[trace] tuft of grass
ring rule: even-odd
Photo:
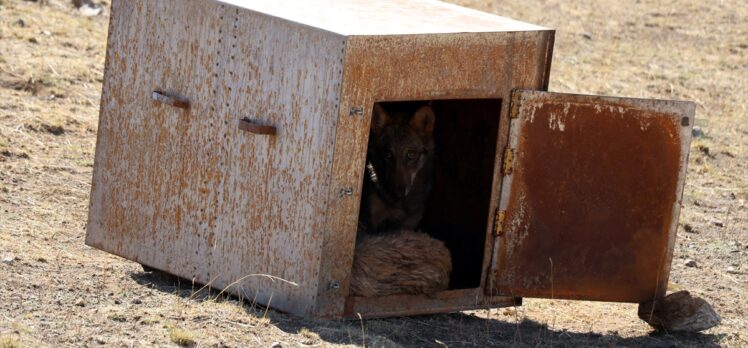
[[[158,318],[154,317],[150,317],[148,318],[143,319],[138,323],[141,325],[147,326],[148,325],[154,325],[160,323],[160,321]]]
[[[0,141],[0,160],[3,160],[7,158],[16,157],[14,158],[28,159],[30,158],[29,154],[25,152],[17,152],[12,150],[10,146],[6,143],[2,141]]]
[[[268,326],[271,322],[270,318],[266,316],[262,316],[264,317],[257,317],[256,319],[258,324],[262,325],[263,326]]]
[[[125,315],[118,313],[112,313],[114,314],[110,314],[107,318],[110,320],[118,322],[127,322],[127,318]]]
[[[0,336],[0,348],[21,348],[22,346],[20,340],[14,337],[8,336]]]
[[[168,331],[169,337],[172,342],[178,345],[185,347],[191,347],[197,344],[193,334],[188,330],[172,327],[167,329]]]
[[[319,335],[313,332],[306,328],[301,328],[298,332],[298,333],[303,339],[301,343],[304,345],[312,345],[317,343],[320,339]]]
[[[68,123],[68,118],[60,116],[53,116],[47,117],[37,116],[32,119],[27,121],[25,124],[26,129],[37,132],[42,132],[49,133],[55,135],[61,135],[65,133],[65,127]]]

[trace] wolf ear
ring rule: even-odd
[[[388,114],[380,104],[375,104],[372,116],[371,129],[374,134],[378,134],[390,123],[391,119],[390,115]]]
[[[419,135],[424,136],[430,136],[433,132],[435,120],[435,115],[431,107],[427,106],[423,106],[416,111],[414,115],[411,119],[409,124],[411,128],[415,130]]]

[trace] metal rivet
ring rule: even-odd
[[[338,282],[334,281],[330,283],[329,286],[330,289],[336,290],[340,288],[340,283]]]

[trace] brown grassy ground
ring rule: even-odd
[[[540,300],[526,300],[522,307],[431,316],[355,322],[322,322],[301,320],[196,289],[175,279],[143,272],[140,266],[83,245],[105,48],[106,17],[84,18],[54,0],[45,5],[19,0],[0,0],[0,257],[14,260],[0,265],[0,347],[61,346],[159,346],[179,344],[200,346],[268,346],[279,341],[283,347],[340,345],[454,347],[565,345],[570,346],[701,346],[705,345],[748,346],[748,157],[748,85],[748,4],[743,0],[703,2],[692,0],[659,1],[649,0],[544,0],[510,1],[459,0],[454,2],[558,29],[550,90],[640,97],[686,99],[698,102],[696,123],[705,133],[693,142],[681,222],[671,278],[672,288],[685,288],[709,300],[723,317],[723,324],[702,334],[686,335],[651,334],[650,328],[636,318],[636,305]],[[685,259],[696,260],[697,267],[685,267]]]

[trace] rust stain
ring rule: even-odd
[[[681,121],[682,115],[669,109],[674,102],[664,102],[602,99],[597,97],[533,92],[522,96],[519,118],[520,128],[516,145],[512,183],[497,269],[494,275],[497,280],[495,293],[505,295],[632,302],[643,302],[664,294],[671,253],[678,199],[682,187],[687,145],[691,138],[683,136]]]
[[[367,316],[414,314],[508,305],[516,295],[553,297],[636,300],[664,291],[672,248],[672,236],[684,159],[682,128],[668,110],[634,108],[629,104],[602,100],[603,108],[577,102],[554,103],[553,99],[524,100],[521,135],[509,174],[516,178],[506,215],[494,274],[500,292],[486,294],[482,288],[439,294],[435,299],[403,297],[364,299],[347,297],[370,115],[349,116],[351,106],[370,110],[376,101],[492,98],[508,106],[513,87],[542,89],[547,86],[553,31],[346,36],[217,2],[143,1],[114,1],[92,201],[88,243],[169,272],[222,288],[249,273],[267,273],[299,283],[298,287],[249,278],[228,291],[265,302],[296,314],[337,318],[359,312]],[[160,106],[149,99],[155,89],[167,96],[185,96],[190,102],[190,112]],[[244,117],[275,127],[276,137],[253,136],[239,128]],[[497,150],[508,143],[509,110],[503,108]],[[490,212],[498,206],[502,172],[496,170]],[[481,286],[487,283],[490,249],[488,245]],[[338,197],[339,187],[354,187],[354,196]],[[486,243],[492,245],[493,214],[489,216]],[[333,282],[341,284],[336,291],[327,286]],[[173,18],[191,18],[189,24]]]
[[[340,317],[344,310],[352,262],[366,149],[369,132],[370,115],[374,102],[381,101],[453,99],[494,99],[509,100],[512,88],[523,82],[525,87],[540,88],[544,85],[540,82],[548,63],[546,54],[529,55],[513,53],[514,46],[534,46],[528,51],[537,52],[545,50],[552,31],[533,32],[485,33],[461,33],[441,35],[369,36],[347,38],[343,84],[341,88],[336,137],[334,141],[335,153],[331,175],[333,179],[328,199],[329,203],[328,218],[324,235],[317,307],[317,315],[324,317]],[[417,307],[406,314],[412,314],[450,310],[449,304],[433,304],[433,308]],[[338,194],[339,187],[354,187],[353,195],[341,199]],[[363,116],[352,117],[349,112],[354,107],[362,107],[365,112]],[[340,288],[332,291],[327,285],[339,282]],[[492,232],[486,229],[487,241],[493,241]],[[490,262],[485,262],[481,274],[485,274]],[[481,297],[472,301],[480,303],[489,299]],[[360,309],[376,311],[373,306]],[[486,251],[484,259],[489,260],[490,253]],[[493,202],[490,212],[496,207]],[[482,285],[485,281],[485,275],[481,280]]]
[[[338,318],[360,312],[366,316],[419,314],[514,304],[513,295],[638,301],[665,291],[686,150],[681,124],[655,102],[628,103],[597,99],[588,104],[573,96],[560,103],[539,94],[522,101],[522,130],[509,174],[514,178],[501,237],[493,238],[490,217],[481,287],[487,283],[490,245],[500,245],[491,277],[499,292],[486,294],[482,288],[438,294],[434,299],[400,296],[375,299],[347,298],[370,116],[350,116],[351,106],[370,110],[376,101],[492,98],[508,102],[513,88],[546,88],[554,32],[472,13],[454,12],[452,19],[478,19],[470,23],[448,23],[440,28],[499,26],[502,32],[347,36],[295,22],[330,15],[323,11],[310,17],[270,16],[217,1],[113,1],[87,242],[108,251],[216,287],[225,287],[249,273],[266,273],[299,283],[297,287],[264,279],[246,279],[227,291],[250,297],[295,314]],[[497,150],[509,143],[510,111],[503,107]],[[418,28],[407,22],[397,23],[397,30],[413,33],[436,27],[424,11]],[[189,99],[190,111],[163,107],[151,100],[153,91],[163,92],[155,99],[185,108],[173,96]],[[490,211],[498,207],[502,171],[495,171]],[[239,121],[245,117],[273,126],[259,129]],[[338,197],[339,187],[354,187],[353,196]],[[378,24],[355,30],[390,30]],[[376,6],[380,3],[357,1],[354,6]],[[253,136],[242,129],[277,135]],[[434,16],[451,16],[443,6]],[[269,1],[274,10],[290,11]],[[331,290],[330,283],[340,283],[338,290]]]

